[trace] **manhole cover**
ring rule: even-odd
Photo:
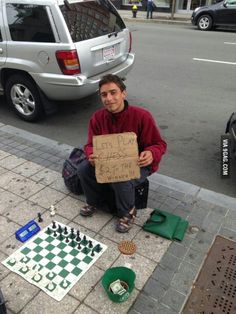
[[[236,242],[230,240],[219,236],[217,236],[211,248],[194,285],[193,286],[191,293],[186,303],[182,312],[184,314],[236,314]]]

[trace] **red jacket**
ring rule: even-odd
[[[88,139],[87,143],[84,147],[87,157],[93,153],[93,149],[92,142],[93,135],[99,135],[119,133],[128,132],[135,132],[137,136],[138,147],[139,149],[139,153],[145,150],[151,151],[154,159],[152,165],[152,172],[155,172],[158,168],[158,166],[162,156],[166,151],[167,144],[162,138],[160,134],[159,130],[152,116],[146,109],[135,106],[128,105],[128,101],[125,101],[125,109],[121,112],[114,114],[111,113],[104,108],[99,110],[94,113],[89,122]]]

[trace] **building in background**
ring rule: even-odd
[[[191,12],[197,7],[201,6],[208,5],[221,1],[222,0],[175,0],[175,12],[182,13],[187,13]],[[114,5],[115,5],[117,9],[131,10],[132,5],[136,4],[138,6],[139,10],[145,11],[147,6],[147,0],[111,0]],[[164,12],[171,12],[172,10],[172,5],[174,2],[174,0],[153,0],[155,5],[155,11]]]

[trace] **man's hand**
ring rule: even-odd
[[[95,161],[97,157],[98,156],[93,155],[95,154],[90,154],[88,159],[92,166],[95,166]]]
[[[142,153],[141,151],[138,162],[139,167],[144,167],[152,164],[153,160],[153,156],[151,151],[143,151]]]

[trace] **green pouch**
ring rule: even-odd
[[[180,217],[170,213],[158,209],[154,209],[154,210],[151,214],[149,219],[147,220],[143,226],[144,230],[161,236],[168,239],[182,241],[183,238],[185,233],[188,226],[188,221],[185,220]]]

